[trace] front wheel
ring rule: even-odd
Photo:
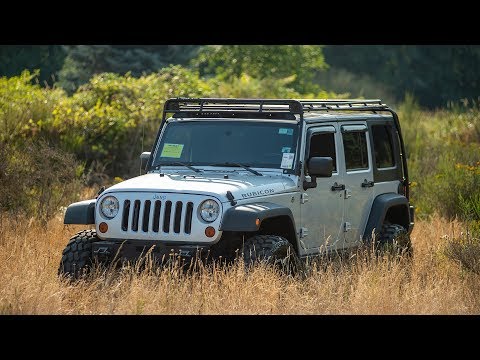
[[[243,253],[243,258],[246,265],[253,265],[259,262],[266,262],[267,264],[276,266],[289,274],[296,274],[301,268],[301,262],[292,245],[284,237],[273,235],[256,235],[246,240],[244,244]]]
[[[93,263],[92,243],[98,241],[97,235],[95,230],[84,230],[79,232],[71,238],[63,251],[58,273],[60,275],[65,275],[70,278],[77,279],[83,274],[85,274],[89,272]]]

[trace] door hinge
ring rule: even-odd
[[[351,197],[352,195],[352,193],[350,189],[345,189],[345,199],[347,199]]]
[[[300,229],[299,236],[300,238],[304,238],[304,237],[308,236],[308,228],[305,227],[301,227]]]
[[[351,223],[349,222],[345,222],[344,225],[344,232],[347,232],[351,230]]]
[[[304,203],[308,202],[308,194],[306,193],[302,193],[301,196],[301,204],[306,204]]]

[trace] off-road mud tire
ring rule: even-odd
[[[63,251],[58,273],[60,275],[64,275],[72,279],[76,279],[89,272],[93,263],[92,242],[98,241],[97,235],[95,230],[84,230],[79,232],[71,238]]]
[[[379,248],[383,251],[388,251],[400,255],[405,255],[409,257],[413,257],[413,250],[410,237],[406,229],[402,226],[398,224],[394,224],[387,222],[385,222],[379,235],[378,242]]]
[[[265,262],[270,265],[278,266],[281,271],[292,275],[301,271],[302,267],[301,262],[292,245],[288,240],[280,236],[272,235],[256,235],[246,240],[243,249],[243,257],[244,261],[247,266],[253,265],[260,262]]]

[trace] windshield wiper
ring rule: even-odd
[[[168,163],[160,164],[160,166],[175,166],[177,165],[186,167],[193,171],[198,172],[196,173],[201,172],[201,170],[194,167],[188,164],[181,162],[172,162]]]
[[[210,166],[216,166],[235,167],[241,167],[250,172],[258,176],[262,176],[264,175],[259,172],[250,168],[249,169],[250,165],[246,165],[238,163],[226,162],[224,163],[216,163],[208,165]]]

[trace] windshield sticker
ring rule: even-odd
[[[292,169],[295,153],[283,153],[282,160],[280,168],[283,169]]]
[[[289,153],[291,151],[291,147],[282,147],[282,148],[281,152],[284,153]]]
[[[183,150],[184,144],[173,144],[165,143],[163,148],[162,150],[161,157],[178,158],[180,158]]]
[[[293,135],[293,129],[289,128],[281,128],[278,130],[278,134],[285,135]]]

